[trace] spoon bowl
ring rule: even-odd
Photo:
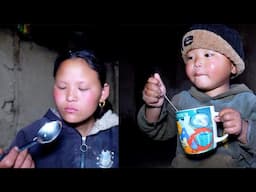
[[[62,125],[61,121],[57,121],[46,122],[39,130],[37,133],[37,134],[33,139],[33,140],[18,148],[20,152],[31,147],[36,144],[44,144],[49,143],[56,139],[60,133],[62,129]],[[8,152],[3,152],[5,153],[0,154],[0,160],[3,159]]]
[[[44,124],[39,130],[36,137],[34,137],[32,141],[20,147],[19,146],[19,151],[22,151],[29,148],[34,145],[38,143],[43,144],[49,143],[56,139],[59,134],[60,134],[62,127],[62,125],[60,121],[52,121]]]
[[[48,143],[51,142],[56,139],[56,138],[59,134],[61,130],[61,128],[62,126],[60,121],[51,121],[53,122],[49,122],[45,124],[44,125],[44,126],[40,128],[40,130],[38,132],[37,139],[38,137],[38,142],[42,144]]]

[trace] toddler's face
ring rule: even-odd
[[[185,62],[186,64],[186,73],[191,82],[198,88],[202,90],[210,96],[215,96],[226,91],[229,87],[230,77],[231,73],[236,73],[236,68],[228,58],[222,54],[211,50],[205,49],[193,49],[187,53]]]

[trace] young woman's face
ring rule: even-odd
[[[211,96],[215,96],[226,91],[229,87],[230,76],[232,72],[234,74],[237,72],[235,67],[229,59],[225,56],[217,52],[211,50],[205,49],[193,49],[187,53],[186,62],[185,60],[186,66],[186,73],[191,82],[198,88],[204,91]]]
[[[100,100],[105,100],[104,95],[104,90],[101,85],[98,76],[97,72],[91,69],[87,63],[83,59],[77,58],[65,60],[61,65],[58,70],[56,75],[53,94],[56,106],[60,114],[64,120],[70,123],[78,123],[87,119],[91,117],[97,108]]]

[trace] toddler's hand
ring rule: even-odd
[[[217,122],[223,122],[223,126],[224,130],[225,133],[230,134],[237,135],[238,137],[242,131],[242,125],[243,121],[239,112],[234,109],[230,108],[225,108],[219,112],[219,116],[215,119]]]
[[[155,73],[154,76],[152,76],[149,78],[148,79],[143,90],[143,99],[147,106],[154,107],[161,107],[163,104],[164,100],[164,96],[166,93],[166,89],[164,84],[161,79],[160,75],[157,73]]]

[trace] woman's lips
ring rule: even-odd
[[[71,107],[66,107],[64,108],[65,112],[70,113],[74,113],[78,111],[78,109]]]

